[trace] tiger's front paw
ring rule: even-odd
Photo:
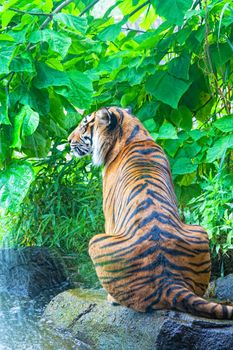
[[[109,294],[108,293],[107,300],[109,302],[114,306],[120,305],[120,303],[113,298],[115,297],[113,297]]]

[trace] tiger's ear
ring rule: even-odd
[[[96,112],[96,116],[101,124],[109,125],[111,122],[111,115],[108,110],[107,108],[104,108],[100,109],[100,110]]]
[[[118,123],[116,115],[112,112],[110,112],[107,108],[103,108],[97,112],[96,115],[98,119],[101,124],[107,126],[109,132],[113,131],[117,126],[117,122]]]

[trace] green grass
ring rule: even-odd
[[[97,278],[88,253],[88,243],[91,237],[96,234],[104,232],[104,222],[102,210],[102,183],[100,170],[92,167],[88,159],[75,160],[77,159],[66,160],[67,150],[59,151],[54,144],[51,156],[34,164],[37,174],[36,179],[32,185],[29,192],[22,205],[16,222],[8,235],[9,246],[31,246],[36,245],[56,248],[61,252],[65,259],[67,264],[75,278],[89,286],[95,286],[97,284]]]

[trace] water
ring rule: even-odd
[[[67,276],[67,272],[61,258],[53,251],[46,248],[36,247],[24,247],[26,248],[10,249],[11,248],[0,249],[0,350],[80,350],[87,349],[86,345],[79,342],[72,338],[70,334],[57,331],[53,329],[52,325],[47,322],[43,321],[43,312],[46,306],[54,296],[72,286]]]
[[[73,340],[69,334],[61,334],[52,329],[49,324],[45,324],[45,322],[41,321],[41,318],[45,305],[48,301],[48,295],[36,298],[37,299],[22,298],[18,298],[11,296],[7,293],[0,293],[0,350],[64,350],[83,349],[82,344]]]

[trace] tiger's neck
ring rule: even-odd
[[[149,141],[154,141],[146,129],[142,126],[140,122],[136,123],[138,124],[133,124],[133,126],[130,125],[127,127],[124,126],[124,134],[118,138],[118,139],[114,146],[110,148],[106,155],[104,165],[104,172],[105,172],[108,166],[115,160],[122,150],[128,147],[131,143]]]
[[[180,221],[171,175],[169,163],[161,147],[155,143],[152,139],[145,139],[132,142],[124,146],[116,158],[111,162],[105,166],[103,176],[103,207],[105,218],[105,226],[106,232],[113,234],[121,234],[128,231],[129,227],[126,225],[131,225],[133,219],[127,223],[121,220],[121,213],[131,210],[135,212],[135,220],[142,220],[145,216],[151,214],[150,210],[157,210],[161,207],[161,202],[168,203],[168,209],[171,207],[177,220]],[[148,204],[149,202],[152,203],[144,216],[141,214],[140,203]],[[133,200],[129,199],[132,197],[132,190],[141,187],[140,195]],[[137,211],[139,214],[136,218]]]

